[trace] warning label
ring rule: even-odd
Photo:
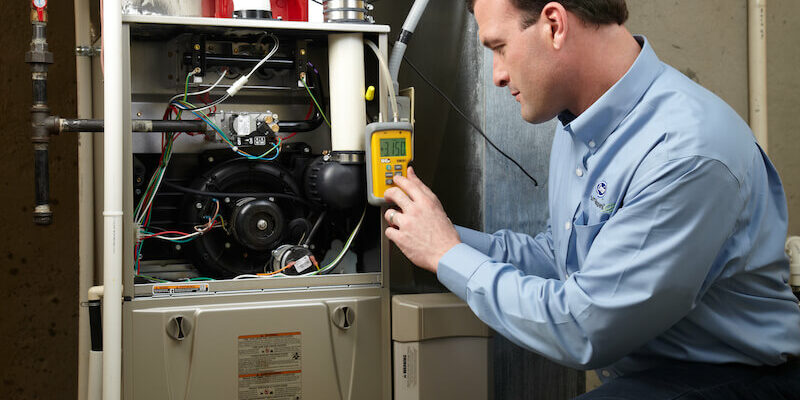
[[[238,336],[238,400],[302,400],[301,335],[300,331],[284,333]]]

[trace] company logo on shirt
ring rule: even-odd
[[[598,183],[595,189],[596,194],[598,198],[603,198],[606,193],[607,189],[607,185],[606,182],[602,181]]]

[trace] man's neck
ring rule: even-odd
[[[577,116],[585,111],[626,74],[637,58],[641,50],[641,46],[624,26],[614,25],[606,25],[598,28],[593,26],[584,26],[580,28],[580,33],[575,39],[580,49],[578,63],[575,68],[575,80],[572,88],[575,100],[568,109],[573,114]]]

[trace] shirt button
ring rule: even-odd
[[[578,177],[582,177],[584,173],[582,169],[581,168],[577,168],[576,170],[576,174]]]
[[[594,148],[596,147],[596,143],[593,141],[589,141],[588,144],[590,148]]]
[[[572,223],[570,222],[566,222],[565,225],[565,230],[570,230],[572,226]]]

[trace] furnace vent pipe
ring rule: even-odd
[[[123,232],[123,162],[124,158],[123,145],[123,53],[121,0],[103,0],[103,24],[102,28],[103,44],[102,54],[104,66],[104,109],[105,127],[103,156],[104,184],[103,236],[104,300],[102,317],[103,331],[103,370],[102,391],[104,400],[119,400],[121,396],[122,334],[122,298]]]
[[[363,35],[359,33],[329,34],[329,76],[330,98],[336,100],[330,102],[331,143],[333,152],[364,151],[364,139],[365,119],[364,115],[366,107],[365,92],[365,75]]]

